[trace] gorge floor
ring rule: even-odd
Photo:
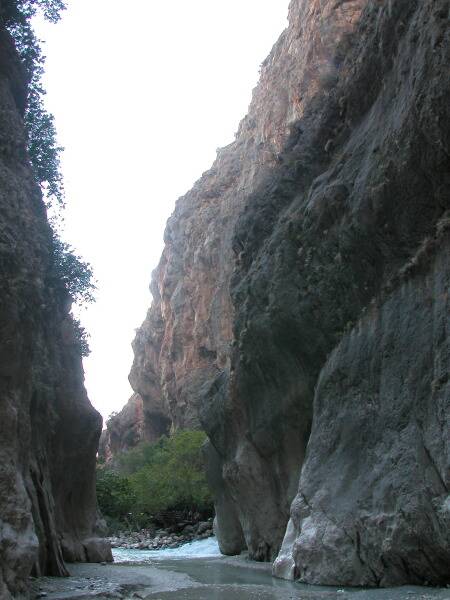
[[[378,589],[345,588],[313,586],[284,581],[271,577],[271,564],[250,562],[243,556],[238,557],[167,559],[137,564],[75,564],[70,566],[71,577],[65,578],[46,577],[35,581],[35,598],[45,598],[49,600],[87,600],[93,598],[99,599],[150,600],[450,600],[450,589],[427,588],[411,586],[395,588]]]

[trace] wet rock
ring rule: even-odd
[[[207,472],[208,481],[214,494],[216,512],[217,516],[214,520],[214,532],[218,540],[220,551],[226,555],[237,555],[247,548],[241,524],[240,523],[235,504],[231,498],[222,477],[222,463],[219,455],[211,443],[208,442],[204,447],[204,455]]]
[[[183,535],[187,536],[189,535],[193,535],[195,531],[194,527],[191,525],[186,525],[183,529],[182,531]]]
[[[92,407],[86,394],[80,351],[73,320],[68,311],[71,301],[62,283],[54,275],[52,237],[40,189],[35,182],[27,154],[23,122],[24,102],[27,94],[26,79],[10,36],[1,25],[0,30],[0,337],[0,422],[1,426],[0,445],[0,596],[2,600],[26,595],[30,574],[67,575],[64,557],[66,548],[70,559],[87,560],[82,541],[96,534],[95,460],[101,428],[101,417]]]
[[[91,538],[83,541],[83,545],[86,552],[87,562],[113,562],[111,547],[110,543],[105,539],[97,538]]]
[[[212,526],[213,525],[209,522],[205,521],[199,523],[197,529],[197,534],[200,535],[206,532],[211,530]]]
[[[184,533],[181,535],[173,533],[169,534],[166,532],[162,535],[163,530],[159,530],[156,535],[152,529],[143,529],[139,532],[123,533],[116,537],[112,537],[108,540],[112,548],[145,549],[155,550],[169,547],[174,548],[197,539],[206,539],[213,535],[212,526],[212,521],[206,521],[203,526],[201,535],[197,533],[198,524],[184,526],[183,532],[187,528],[190,533]],[[175,527],[176,530],[181,527]]]

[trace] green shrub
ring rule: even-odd
[[[62,289],[64,294],[68,294],[73,302],[79,306],[95,301],[94,294],[96,287],[93,278],[93,272],[91,266],[75,253],[74,249],[64,242],[53,232],[52,248],[53,250],[51,275],[56,289]],[[73,316],[74,337],[77,343],[80,356],[86,357],[90,354],[89,341],[89,334],[81,324],[80,320]]]
[[[161,438],[159,444],[155,445],[152,452],[147,451],[146,464],[129,477],[132,488],[136,496],[138,510],[147,513],[152,513],[169,509],[176,509],[203,510],[212,504],[212,500],[206,481],[201,453],[201,448],[206,436],[202,431],[182,431],[169,438]]]
[[[27,135],[27,150],[35,180],[41,188],[47,207],[60,208],[64,206],[64,187],[60,164],[60,156],[63,148],[58,145],[53,115],[46,110],[44,102],[45,91],[42,84],[45,58],[40,43],[35,34],[31,24],[32,18],[39,12],[49,21],[55,23],[60,19],[61,12],[66,8],[64,0],[3,0],[0,4],[0,19],[13,37],[17,51],[27,74],[28,84],[28,95],[24,115],[24,123]],[[53,275],[63,286],[75,303],[81,304],[93,301],[94,284],[90,265],[77,256],[69,245],[61,241],[54,230],[53,235]],[[88,335],[78,320],[74,319],[75,335],[79,343],[81,356],[89,355]]]
[[[68,293],[74,302],[80,305],[95,301],[93,293],[96,288],[93,278],[93,274],[92,267],[79,256],[75,254],[74,250],[71,246],[64,242],[55,234],[53,236],[53,275],[57,281],[61,282]]]
[[[142,443],[134,448],[120,454],[115,457],[116,468],[120,474],[129,476],[139,471],[147,465],[151,464],[155,459],[167,442],[167,436],[162,436],[157,442],[151,443]],[[114,413],[112,417],[118,413]]]
[[[65,8],[65,3],[61,0],[4,0],[1,4],[1,10],[0,17],[14,39],[17,50],[27,73],[28,79],[28,96],[25,110],[24,119],[28,140],[28,151],[35,178],[40,185],[47,199],[48,206],[54,201],[61,206],[64,202],[64,191],[63,180],[60,168],[60,155],[63,149],[57,143],[53,116],[46,110],[43,99],[45,91],[42,85],[45,57],[42,52],[40,42],[36,37],[31,24],[32,17],[39,11],[50,22],[57,22],[60,18],[60,14]]]
[[[206,481],[201,449],[206,437],[202,431],[180,431],[169,437],[163,437],[154,444],[145,443],[132,450],[123,453],[116,457],[114,471],[104,467],[99,468],[99,480],[100,490],[98,494],[100,510],[107,517],[117,517],[117,510],[112,506],[110,497],[104,498],[104,481],[105,473],[111,473],[108,485],[117,486],[114,494],[124,500],[126,505],[121,505],[122,515],[128,515],[126,523],[131,519],[143,526],[159,513],[178,510],[198,512],[212,512],[212,497]]]
[[[90,335],[82,325],[78,318],[73,317],[73,321],[74,333],[78,346],[79,355],[83,357],[89,356],[90,352],[89,341]]]
[[[136,499],[128,479],[103,468],[97,468],[97,497],[99,506],[103,514],[120,522],[125,519],[131,511],[131,507],[135,505]]]

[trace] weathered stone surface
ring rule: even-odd
[[[67,294],[52,274],[51,236],[39,188],[35,185],[26,153],[22,117],[26,95],[25,78],[9,35],[1,28],[0,33],[0,376],[0,598],[26,595],[29,574],[66,575],[63,550],[69,544],[78,560],[85,560],[84,540],[93,536],[96,525],[95,459],[102,418],[90,405],[83,384],[83,369],[71,319]]]
[[[206,468],[207,480],[214,496],[214,500],[216,515],[214,522],[214,533],[218,540],[220,551],[226,555],[237,555],[247,548],[241,524],[236,509],[235,503],[230,496],[222,476],[222,471],[223,465],[220,457],[212,444],[208,441],[204,447],[204,456]]]
[[[82,562],[113,562],[113,558],[112,553],[110,542],[105,539],[96,537],[94,538],[90,538],[83,540],[83,546],[86,553],[86,560]]]
[[[449,205],[448,186],[448,90],[442,79],[450,49],[445,34],[448,3],[424,2],[397,2],[390,7],[368,2],[364,8],[350,48],[331,93],[320,95],[302,121],[304,134],[284,160],[296,163],[252,199],[237,229],[237,237],[247,252],[246,262],[235,277],[234,300],[237,327],[242,343],[242,355],[235,358],[232,388],[237,400],[252,408],[256,415],[262,415],[261,392],[277,381],[268,406],[285,401],[287,377],[276,379],[285,362],[282,352],[297,358],[297,378],[310,383],[311,393],[322,368],[327,368],[327,356],[386,286],[392,287],[397,273],[408,269],[420,247],[435,235],[436,223]],[[434,573],[423,556],[420,569],[414,556],[425,542],[425,528],[402,549],[402,534],[391,539],[390,558],[403,559],[396,567],[379,565],[376,575],[362,575],[351,565],[354,558],[342,545],[339,562],[326,554],[321,529],[298,517],[301,504],[298,495],[293,510],[304,528],[304,540],[294,554],[297,575],[307,581],[324,583],[337,582],[344,584],[380,584],[449,578],[440,557],[448,556],[448,541],[441,536],[439,523],[428,510],[435,499],[436,490],[410,485],[410,504],[420,508],[422,520],[431,520],[428,534],[436,538],[432,554],[437,565]],[[313,412],[313,428],[307,451],[311,453],[335,430],[337,438],[360,435],[359,422],[334,418],[342,410],[341,399],[354,390],[343,385],[328,395],[328,424],[323,420],[316,428],[316,403]],[[389,495],[394,493],[387,480],[384,487],[364,489],[361,494],[377,494],[371,517],[365,521],[366,535],[361,536],[361,556],[364,561],[364,544],[374,543],[373,551],[382,554],[383,530],[377,527],[377,517],[390,503]],[[408,378],[407,364],[421,359],[413,332],[409,332],[401,350],[408,351],[408,359],[396,364],[397,383],[391,398],[402,389],[397,385]],[[342,517],[339,496],[352,481],[349,476],[330,502],[329,519],[339,524]],[[314,477],[316,495],[321,498],[329,484],[327,477]],[[386,411],[373,435],[383,436],[385,423],[389,421],[388,402],[379,409]],[[414,396],[405,395],[404,410],[415,420]],[[410,432],[411,437],[398,450],[397,460],[407,461],[401,452],[414,442],[417,432]],[[354,455],[364,471],[365,447],[355,447]],[[422,398],[432,413],[435,400],[429,387]],[[352,467],[344,462],[334,461],[335,477]],[[267,227],[267,213],[276,215],[267,236],[260,235],[263,224]],[[365,390],[375,396],[379,380],[375,376]],[[442,449],[444,430],[435,427],[436,443]],[[362,412],[370,413],[369,396],[361,396]],[[348,519],[354,519],[353,533],[359,526],[357,511],[349,510]],[[442,372],[449,374],[449,355],[443,353]],[[392,423],[393,435],[406,435],[399,424]],[[377,351],[392,351],[374,346],[369,360],[377,361]],[[423,338],[426,353],[431,354],[432,339]],[[443,470],[448,469],[448,454],[441,454]],[[349,494],[368,483],[360,478]],[[374,461],[380,469],[384,460],[379,454]],[[411,320],[422,318],[419,305]],[[394,517],[392,525],[402,530],[402,523]],[[431,374],[424,369],[422,388]],[[344,380],[349,363],[338,372]],[[251,293],[258,301],[244,305]],[[269,420],[264,431],[270,432],[274,420]],[[284,200],[284,211],[279,211],[280,198]],[[309,481],[303,470],[301,481]],[[320,567],[315,561],[321,552]],[[424,434],[422,423],[416,427]]]
[[[428,240],[432,249],[424,248],[411,264],[412,276],[406,276],[396,289],[372,304],[366,313],[333,351],[321,372],[315,394],[313,427],[297,496],[291,508],[292,517],[281,553],[274,566],[275,574],[317,583],[340,585],[396,585],[406,583],[444,585],[448,583],[450,558],[449,448],[450,383],[448,378],[450,355],[450,214],[446,221],[447,232],[437,241]]]
[[[141,442],[151,442],[155,441],[168,432],[170,421],[166,416],[153,413],[147,414],[143,401],[140,395],[135,393],[130,398],[127,403],[120,412],[111,416],[106,423],[106,429],[102,431],[99,447],[99,458],[108,463],[112,461],[117,454],[126,451],[135,447]]]
[[[292,0],[289,25],[262,66],[261,79],[234,143],[220,151],[212,167],[178,203],[166,229],[166,246],[152,283],[154,302],[135,343],[135,361],[130,380],[145,402],[170,418],[176,428],[201,422],[216,453],[208,453],[210,478],[217,500],[217,531],[226,552],[226,532],[232,531],[230,545],[240,549],[240,530],[252,558],[273,560],[279,551],[292,506],[292,517],[276,573],[318,583],[383,585],[406,582],[448,582],[448,540],[442,530],[448,519],[442,493],[448,484],[449,457],[445,439],[449,363],[448,336],[446,213],[449,209],[450,106],[448,0],[347,0]],[[412,324],[423,321],[417,333]],[[400,413],[391,414],[395,402]]]
[[[327,13],[322,32],[315,27],[318,8],[291,6],[291,27],[283,34],[262,66],[260,83],[254,93],[248,116],[241,122],[235,142],[220,151],[212,169],[205,173],[190,192],[178,200],[175,211],[167,223],[163,256],[152,280],[153,304],[134,342],[135,359],[130,377],[133,389],[141,395],[148,410],[168,416],[175,427],[198,427],[200,404],[202,424],[223,460],[227,476],[232,478],[234,457],[238,454],[249,478],[241,484],[250,491],[256,478],[264,482],[252,501],[247,491],[248,507],[240,500],[241,520],[248,523],[246,535],[251,554],[260,558],[274,557],[281,541],[289,514],[289,505],[297,488],[299,468],[310,427],[312,395],[303,408],[296,403],[299,394],[305,394],[305,383],[296,379],[297,362],[286,357],[284,369],[291,386],[287,411],[296,414],[279,415],[279,425],[285,419],[293,424],[281,437],[273,430],[274,440],[266,442],[273,448],[281,441],[283,446],[269,465],[259,459],[258,454],[251,442],[236,448],[236,440],[244,439],[248,422],[241,409],[231,406],[233,425],[224,417],[214,402],[200,400],[209,396],[208,387],[229,371],[231,346],[233,339],[233,311],[230,294],[230,280],[236,261],[243,261],[245,252],[233,240],[235,224],[249,197],[282,161],[282,150],[293,132],[298,135],[297,123],[320,86],[333,70],[333,47],[350,27],[358,2]],[[260,520],[258,527],[267,532],[268,539],[262,542],[259,530],[251,525],[255,518]],[[226,425],[228,429],[227,440],[214,431]],[[262,507],[255,498],[259,493],[265,498]],[[300,22],[307,34],[299,35]],[[300,91],[302,81],[306,78],[309,83]]]
[[[247,253],[246,263],[235,276],[236,329],[243,349],[236,355],[230,387],[238,403],[249,407],[254,415],[274,414],[273,407],[285,401],[294,366],[283,376],[282,368],[288,363],[282,353],[297,360],[297,380],[309,383],[310,395],[303,398],[309,403],[319,375],[329,353],[397,272],[407,267],[426,237],[433,236],[436,223],[448,205],[448,105],[444,99],[448,91],[441,81],[449,47],[440,3],[396,2],[391,9],[367,2],[348,54],[331,94],[319,96],[302,122],[305,133],[285,159],[295,163],[251,200],[237,230],[237,237]],[[300,551],[295,556],[298,575],[306,581],[329,583],[329,573],[322,564],[316,572]],[[398,569],[396,582],[416,581],[412,552],[402,552],[400,538],[391,553],[403,556],[406,562]],[[340,563],[328,566],[337,575],[339,567],[340,584],[362,583],[347,564],[353,559],[343,550]],[[435,521],[436,557],[449,551]],[[316,547],[321,547],[321,530],[313,528],[306,533]],[[405,342],[411,363],[417,359],[413,335]],[[386,566],[386,576],[365,580],[373,584],[394,581]],[[260,235],[263,226],[267,228],[267,213],[276,215],[267,236]],[[371,521],[373,537],[381,554],[381,537],[375,535],[376,523]],[[328,397],[337,406],[345,388]],[[276,421],[272,416],[263,428],[267,436]],[[397,375],[400,381],[408,376],[398,363]],[[317,430],[315,424],[308,448],[314,445]],[[431,405],[435,402],[430,392],[423,399]],[[378,499],[381,507],[389,500],[381,494]],[[424,519],[431,518],[420,501]],[[268,410],[260,400],[268,394]],[[339,522],[340,515],[330,512],[330,518]],[[323,478],[318,493],[329,483]],[[441,580],[449,575],[440,567]],[[245,302],[252,293],[257,302]],[[448,373],[448,355],[442,368]],[[415,412],[410,398],[411,420]],[[434,493],[430,490],[428,504],[432,502]],[[280,210],[280,199],[284,199],[284,211]],[[337,427],[333,419],[327,427]],[[334,497],[336,511],[340,501]],[[422,490],[415,488],[416,499]]]

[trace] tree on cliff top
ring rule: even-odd
[[[57,22],[60,18],[61,11],[65,9],[65,4],[63,0],[4,0],[2,3],[1,18],[14,39],[17,50],[28,75],[28,98],[24,118],[28,139],[28,152],[35,177],[43,192],[49,205],[55,202],[60,205],[64,205],[64,191],[63,180],[60,168],[60,155],[63,149],[57,143],[54,117],[46,110],[43,99],[45,92],[42,83],[43,67],[45,60],[39,41],[36,37],[31,24],[31,20],[38,12],[51,22]]]
[[[64,0],[2,0],[1,5],[0,19],[13,37],[17,51],[26,71],[28,80],[28,94],[24,117],[28,143],[27,147],[31,165],[36,181],[40,186],[48,207],[64,207],[64,188],[59,156],[64,149],[58,145],[53,115],[46,110],[44,102],[45,90],[42,85],[45,57],[42,52],[41,41],[37,39],[32,27],[31,21],[34,16],[39,13],[52,23],[59,21],[62,12],[66,7]],[[59,282],[75,303],[82,304],[94,301],[93,293],[95,288],[91,266],[75,253],[71,247],[60,239],[58,233],[53,229],[53,252],[52,275]],[[88,335],[78,319],[74,319],[74,334],[79,343],[81,356],[89,355]]]
[[[66,7],[64,0],[3,0],[2,5],[2,16],[7,26],[20,22],[24,23],[30,19],[39,11],[51,22],[57,22],[60,18],[60,14]]]

